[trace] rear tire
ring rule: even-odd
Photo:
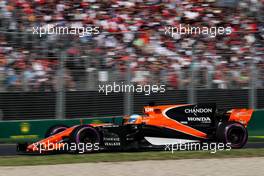
[[[234,122],[229,122],[220,124],[217,130],[217,138],[219,142],[223,142],[225,144],[229,143],[231,147],[231,148],[238,149],[243,147],[247,142],[248,138],[248,134],[247,130],[242,124]]]

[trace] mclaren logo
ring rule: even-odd
[[[188,117],[188,121],[200,122],[205,123],[211,123],[211,119],[208,117]]]
[[[197,116],[197,113],[212,113],[213,111],[213,109],[211,108],[197,108],[197,104],[194,108],[190,109],[185,109],[185,113],[188,114],[195,114],[193,115]]]

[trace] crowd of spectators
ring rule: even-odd
[[[0,89],[47,90],[55,90],[57,85],[60,65],[61,51],[65,51],[68,58],[65,62],[64,78],[68,90],[78,90],[82,82],[94,83],[101,80],[93,77],[95,72],[106,71],[109,81],[125,81],[128,70],[132,70],[132,82],[139,84],[160,83],[174,89],[185,89],[192,85],[203,88],[248,88],[253,77],[256,87],[264,88],[264,0],[245,0],[237,1],[231,5],[218,3],[214,0],[131,0],[127,1],[119,0],[0,0],[0,16],[1,20],[0,45]],[[32,28],[38,26],[45,26],[49,24],[56,26],[100,26],[100,35],[80,37],[76,36],[63,37],[58,35],[47,35],[41,38],[32,35]],[[177,26],[181,24],[211,27],[232,27],[232,34],[213,37],[205,35],[177,35],[173,37],[165,34],[164,30],[165,26]]]

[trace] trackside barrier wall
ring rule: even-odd
[[[28,141],[26,142],[35,141],[44,138],[47,129],[54,125],[58,125],[61,124],[69,126],[79,125],[81,124],[98,123],[108,123],[121,124],[122,122],[122,117],[115,117],[111,118],[87,118],[79,119],[57,120],[40,120],[8,121],[4,121],[0,122],[0,142],[23,142]]]
[[[264,141],[264,110],[258,110],[254,111],[252,118],[248,126],[248,129],[249,135],[251,139],[255,138],[256,139],[263,139]]]

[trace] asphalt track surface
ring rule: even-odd
[[[17,153],[16,148],[16,144],[0,144],[0,156],[10,156],[19,155],[19,153]],[[249,142],[251,143],[246,143],[248,144],[244,147],[247,148],[264,148],[264,142]]]
[[[192,159],[157,161],[152,160],[146,161],[118,162],[110,163],[112,162],[104,163],[87,163],[73,164],[51,165],[27,166],[10,166],[0,167],[0,176],[48,176],[46,175],[59,176],[71,175],[78,176],[85,176],[89,175],[98,176],[143,176],[147,175],[156,176],[222,176],[263,176],[264,170],[264,158],[260,157],[254,158],[241,158],[201,159]]]

